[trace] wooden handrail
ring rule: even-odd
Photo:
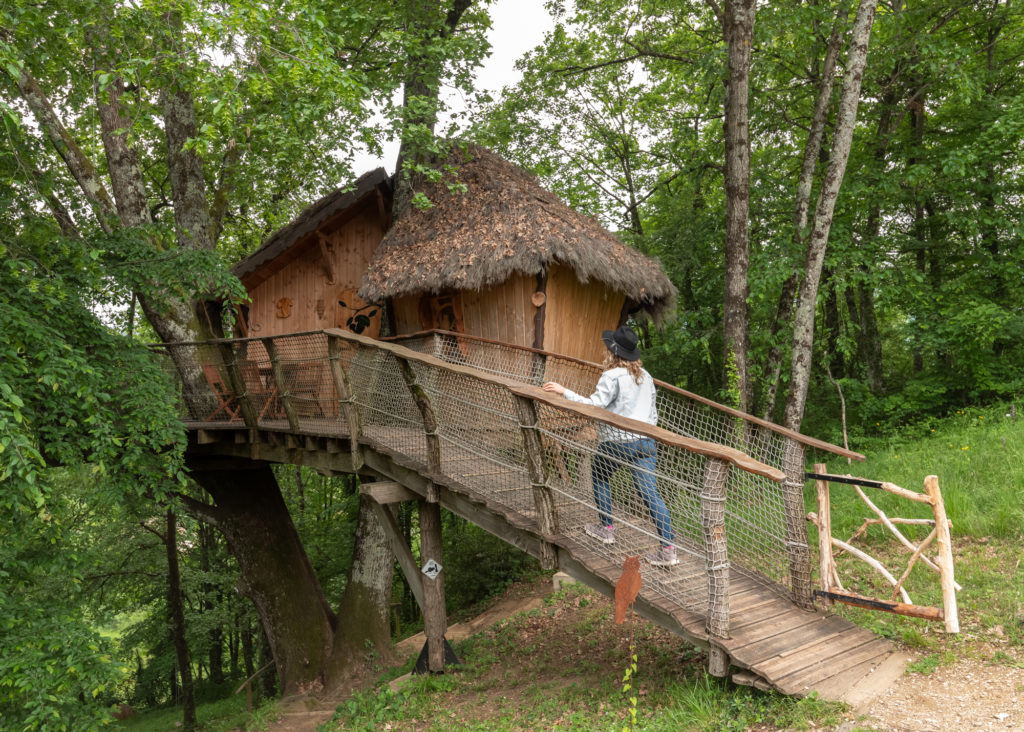
[[[866,459],[864,455],[830,443],[808,436],[755,416],[727,406],[655,378],[655,383],[658,388],[677,394],[705,405],[731,416],[759,426],[810,447],[862,462]],[[429,330],[405,335],[389,337],[386,341],[396,341],[432,335],[443,335],[555,357],[562,360],[587,366],[600,370],[600,365],[586,360],[533,348],[455,332],[439,330]]]
[[[327,333],[369,347],[387,351],[400,358],[415,361],[506,388],[514,394],[615,427],[622,430],[652,438],[661,443],[727,462],[746,472],[760,475],[776,482],[783,482],[786,476],[783,471],[759,461],[733,448],[684,436],[644,422],[619,416],[599,407],[573,402],[534,386],[525,385],[515,380],[477,370],[473,368],[450,363],[431,355],[421,353],[400,345],[371,338],[340,329],[326,329]]]
[[[692,400],[728,415],[756,425],[807,446],[854,460],[863,461],[867,458],[864,455],[824,441],[808,436],[755,416],[727,406],[655,378],[655,384],[660,388]],[[600,370],[600,365],[581,359],[538,349],[456,332],[437,330],[429,330],[381,339],[369,339],[376,344],[389,343],[400,340],[405,340],[431,335],[444,335],[553,357],[569,362],[583,365]],[[262,337],[249,337],[236,339],[216,339],[212,340],[149,344],[154,348],[161,348],[171,346],[188,346],[211,345],[226,342],[259,341]],[[292,336],[315,335],[325,332],[316,330],[285,334],[281,336]],[[338,329],[327,329],[333,333],[351,333]]]

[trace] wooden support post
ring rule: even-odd
[[[719,459],[707,459],[701,498],[701,520],[704,543],[708,594],[708,607],[706,623],[706,630],[711,637],[727,638],[729,634],[729,590],[730,572],[725,522],[726,482],[728,474],[728,464]]]
[[[722,678],[728,676],[730,665],[730,658],[726,650],[716,645],[712,644],[708,653],[708,673],[712,676]]]
[[[428,667],[431,673],[443,673],[445,656],[446,611],[444,591],[444,574],[442,570],[431,579],[427,577],[423,582],[423,597],[424,629],[427,640],[428,656]],[[425,569],[431,561],[443,567],[440,505],[436,498],[437,488],[431,484],[428,491],[428,499],[419,502],[419,511],[421,563]],[[431,492],[435,496],[433,501],[429,499]]]
[[[363,465],[363,459],[360,443],[362,435],[360,415],[354,399],[354,394],[342,363],[343,341],[335,335],[328,335],[328,350],[330,369],[334,385],[341,409],[348,426],[350,439],[350,445],[353,462],[357,469]]]
[[[786,542],[789,559],[790,579],[794,602],[799,606],[809,609],[813,608],[813,598],[808,541],[805,520],[805,510],[803,497],[804,455],[804,445],[791,438],[787,438],[783,452],[783,468],[786,474],[782,487],[785,518]]]
[[[817,495],[818,519],[817,523],[818,533],[819,567],[821,589],[827,592],[832,589],[832,579],[834,572],[834,562],[832,553],[830,503],[830,487],[827,481],[819,479],[815,481]],[[815,472],[821,474],[825,473],[826,466],[822,463],[815,463]],[[825,599],[828,605],[832,604],[832,599]]]
[[[225,368],[234,397],[239,406],[246,427],[251,431],[256,430],[258,421],[256,411],[248,397],[246,384],[235,360],[235,353],[230,343],[222,341],[217,344],[220,355]]]
[[[937,476],[932,475],[925,477],[924,486],[930,500],[934,515],[937,547],[938,551],[937,562],[940,569],[940,578],[943,597],[943,609],[945,628],[948,633],[958,633],[960,629],[957,604],[950,530]]]
[[[536,408],[532,400],[516,395],[515,399],[517,414],[523,438],[528,469],[537,517],[538,529],[543,538],[551,537],[558,533],[557,516],[553,498],[548,483],[543,447],[537,430],[538,418]],[[542,549],[541,565],[543,569],[557,569],[557,552],[555,546],[548,541],[543,541]]]
[[[444,593],[444,575],[442,571],[432,578],[427,578],[423,584],[424,631],[427,638],[428,666],[431,673],[441,673],[444,669],[445,652],[446,612]],[[403,378],[422,416],[426,435],[428,470],[434,475],[441,475],[441,453],[437,419],[427,391],[417,382],[415,371],[407,359],[396,357]],[[437,487],[432,481],[427,481],[426,499],[419,501],[419,512],[421,563],[425,568],[430,561],[443,567],[439,494]]]
[[[291,430],[298,431],[299,427],[298,415],[292,402],[290,393],[287,387],[286,376],[277,347],[272,338],[268,337],[261,339],[270,359],[271,367],[278,394]]]

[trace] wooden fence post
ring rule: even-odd
[[[729,637],[730,607],[729,592],[730,570],[725,522],[726,486],[729,467],[723,460],[707,459],[701,497],[701,521],[705,552],[705,568],[707,579],[708,606],[706,622],[706,629],[711,638],[725,638]],[[729,672],[730,662],[728,651],[713,643],[709,650],[708,673],[716,677],[726,677]]]
[[[707,578],[708,604],[706,630],[712,637],[727,638],[729,633],[729,593],[730,571],[725,523],[726,484],[729,468],[724,461],[716,459],[707,459],[701,496],[701,521],[705,552],[705,569]]]
[[[936,539],[938,554],[936,562],[940,569],[940,578],[943,597],[943,608],[945,628],[948,633],[956,633],[960,631],[956,595],[951,539],[949,524],[936,475],[930,475],[925,478],[924,485],[932,506],[935,522]]]
[[[819,567],[821,589],[827,592],[832,589],[832,580],[834,572],[834,562],[832,552],[831,519],[830,512],[830,487],[827,481],[818,479],[815,483],[817,496]],[[826,474],[826,465],[822,463],[814,463],[814,471],[819,474]],[[833,605],[832,600],[825,600],[828,605]]]
[[[299,429],[299,422],[297,413],[292,402],[291,395],[287,385],[286,375],[280,360],[279,351],[272,337],[266,337],[261,339],[269,357],[273,376],[282,405],[291,430],[296,433]]]
[[[528,469],[537,516],[538,529],[543,537],[549,537],[558,533],[557,516],[551,491],[547,484],[547,471],[544,458],[544,452],[540,437],[537,431],[538,417],[535,404],[529,398],[514,395],[518,419],[523,437]],[[545,540],[541,545],[541,565],[543,569],[557,569],[557,555],[554,545]]]
[[[221,341],[216,344],[226,371],[233,394],[239,406],[245,425],[251,432],[255,432],[258,426],[257,414],[248,396],[245,381],[237,365],[233,348],[230,342]]]
[[[794,603],[805,608],[813,608],[813,595],[811,587],[811,575],[808,542],[803,495],[804,475],[804,445],[791,438],[786,438],[783,454],[783,470],[787,474],[782,486],[787,551],[789,558],[790,579]]]
[[[328,354],[331,374],[340,406],[346,420],[349,429],[351,453],[354,470],[358,470],[364,464],[360,442],[362,434],[360,417],[351,386],[341,362],[341,356],[343,349],[343,341],[335,335],[328,335]]]
[[[444,575],[442,570],[423,585],[424,630],[427,640],[428,669],[432,673],[442,673],[444,669],[445,653],[446,611],[444,592]],[[404,380],[423,418],[427,449],[427,465],[431,475],[441,475],[441,453],[437,418],[427,392],[417,381],[414,369],[407,359],[395,357]],[[428,480],[425,500],[419,501],[419,517],[421,541],[421,562],[425,564],[432,560],[438,565],[443,567],[439,492],[433,481]]]

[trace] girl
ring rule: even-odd
[[[603,423],[598,423],[599,444],[593,460],[593,490],[601,524],[585,524],[584,532],[605,544],[614,544],[614,528],[611,515],[612,504],[609,480],[619,467],[627,467],[637,491],[645,503],[661,539],[661,548],[645,557],[654,566],[672,566],[678,564],[674,544],[674,536],[668,511],[658,492],[655,479],[656,461],[656,445],[653,439],[624,431]],[[638,348],[638,337],[629,326],[623,326],[614,331],[603,331],[602,339],[609,350],[595,392],[589,397],[584,397],[555,382],[548,382],[543,385],[544,390],[562,395],[571,401],[599,406],[619,415],[656,425],[657,421],[653,378],[643,369]]]

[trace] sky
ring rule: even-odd
[[[544,6],[544,0],[497,0],[490,7],[492,26],[487,35],[492,47],[491,54],[477,73],[477,89],[489,91],[496,98],[503,87],[515,83],[521,75],[514,69],[514,64],[521,56],[541,43],[545,33],[553,27],[553,22]],[[384,144],[383,156],[377,157],[367,153],[356,156],[352,169],[357,175],[378,167],[384,167],[391,174],[394,170],[398,149],[398,141]],[[458,107],[460,100],[456,98],[451,100],[452,105]]]

